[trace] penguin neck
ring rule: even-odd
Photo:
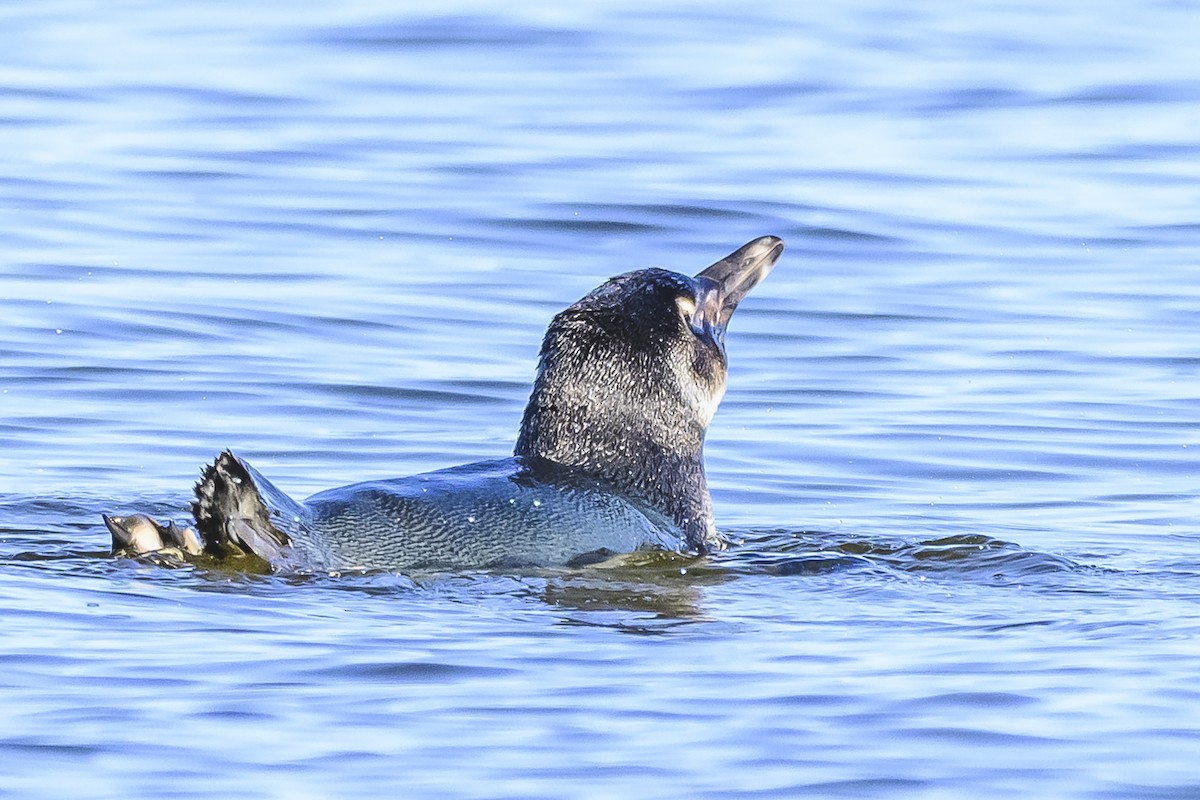
[[[644,419],[633,419],[619,415],[597,415],[596,409],[567,408],[555,403],[541,402],[536,390],[526,409],[514,455],[531,461],[542,460],[585,474],[671,518],[680,527],[690,547],[702,552],[719,548],[703,463],[704,427],[698,424],[689,426],[677,421],[666,427]]]

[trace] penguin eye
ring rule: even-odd
[[[696,311],[697,305],[695,300],[691,297],[687,295],[680,295],[676,297],[675,301],[681,315],[688,324],[691,325]]]

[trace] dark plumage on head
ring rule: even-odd
[[[782,240],[762,236],[693,277],[658,269],[646,269],[614,277],[557,315],[551,323],[542,344],[537,375],[516,446],[516,455],[531,459],[542,459],[588,473],[673,518],[697,550],[719,547],[704,472],[702,450],[706,430],[723,395],[726,381],[725,328],[738,301],[771,269],[782,250]]]

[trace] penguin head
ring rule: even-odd
[[[701,454],[704,434],[725,391],[727,368],[724,334],[737,303],[771,270],[783,250],[783,241],[768,235],[752,241],[692,277],[660,269],[646,269],[615,276],[558,314],[551,322],[541,348],[537,378],[521,427],[515,455],[543,459],[601,476],[617,487],[662,507],[671,505],[661,498],[686,495],[708,504]],[[665,508],[682,524],[687,513]]]

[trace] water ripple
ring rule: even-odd
[[[1195,797],[1197,588],[1197,289],[1195,9],[1187,4],[947,6],[934,3],[763,4],[697,9],[664,2],[475,9],[382,7],[376,0],[323,4],[244,3],[234,15],[206,4],[64,5],[33,0],[0,11],[1,153],[0,380],[0,785],[16,797],[298,796],[599,797],[952,796]],[[707,466],[720,528],[739,545],[704,559],[655,554],[616,568],[528,574],[266,576],[111,558],[99,513],[120,508],[183,520],[198,467],[229,446],[298,496],[350,480],[406,474],[509,453],[550,316],[610,275],[647,265],[694,272],[738,243],[769,232],[788,239],[787,254],[730,325],[728,395],[708,434]]]

